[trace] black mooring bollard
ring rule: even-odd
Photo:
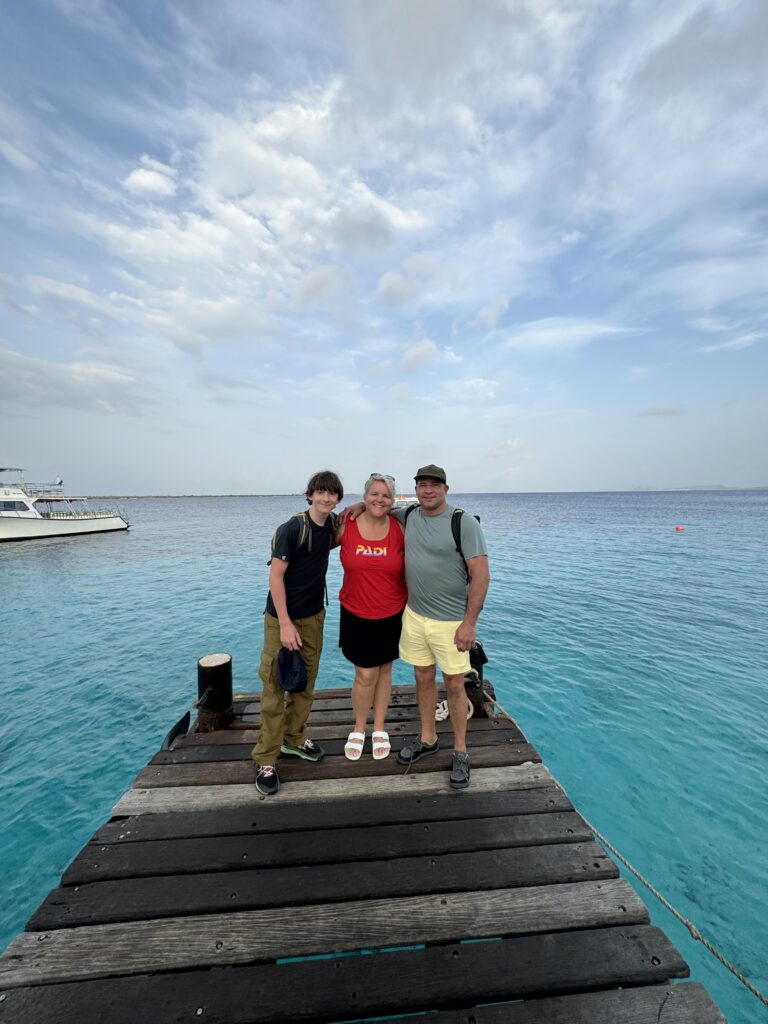
[[[194,706],[199,711],[193,732],[207,732],[228,727],[234,717],[232,705],[233,696],[232,681],[232,657],[224,652],[203,656],[198,662],[198,698]]]

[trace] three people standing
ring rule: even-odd
[[[459,790],[469,786],[470,768],[466,745],[466,698],[463,678],[470,669],[469,652],[476,641],[476,625],[489,585],[487,549],[478,521],[447,504],[448,484],[444,469],[432,464],[420,468],[415,477],[418,506],[393,511],[395,480],[383,474],[372,474],[365,486],[364,501],[334,534],[333,509],[344,494],[340,479],[329,472],[314,475],[307,487],[309,510],[281,525],[273,538],[269,597],[265,614],[265,641],[259,670],[263,683],[261,732],[252,755],[257,765],[256,789],[264,795],[276,793],[279,783],[274,764],[279,753],[318,762],[325,752],[305,734],[322,643],[323,599],[329,549],[340,540],[345,575],[341,595],[340,647],[356,668],[352,694],[356,724],[345,745],[346,758],[357,761],[364,749],[366,717],[374,707],[373,758],[384,759],[392,749],[384,726],[391,688],[392,662],[397,654],[414,668],[421,727],[420,735],[405,743],[396,760],[408,766],[438,750],[435,714],[437,699],[436,671],[439,666],[445,683],[454,737],[450,785]],[[284,694],[277,679],[277,656],[281,647],[299,651],[307,669],[308,685],[303,694]],[[312,524],[308,532],[295,523],[304,516]]]

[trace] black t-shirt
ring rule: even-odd
[[[284,576],[288,613],[292,620],[304,618],[317,614],[324,606],[325,582],[330,550],[334,540],[335,528],[334,518],[330,515],[323,526],[317,526],[308,513],[303,516],[295,515],[275,531],[272,544],[272,557],[288,562],[288,567]],[[277,613],[270,593],[267,598],[266,611],[276,617]],[[298,544],[302,533],[306,534],[303,542]]]

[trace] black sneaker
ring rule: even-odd
[[[435,740],[434,744],[430,745],[422,742],[419,736],[407,741],[398,754],[397,759],[397,763],[409,765],[413,764],[425,756],[435,753],[439,748],[439,739]]]
[[[468,754],[466,752],[454,751],[453,755],[452,768],[450,775],[450,787],[456,789],[464,789],[468,787],[470,783],[470,767]]]
[[[280,754],[288,756],[296,756],[312,762],[319,762],[324,756],[325,752],[322,747],[307,738],[304,743],[298,746],[291,746],[284,743],[281,745]]]
[[[270,796],[277,793],[280,784],[278,775],[274,767],[269,765],[256,765],[256,771],[255,788],[261,794],[265,796]]]

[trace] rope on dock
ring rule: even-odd
[[[707,939],[700,932],[694,923],[683,916],[596,828],[579,812],[585,823],[602,845],[614,855],[661,903],[675,918],[687,928],[692,938],[700,943],[747,988],[764,1006],[768,1007],[768,998],[759,991],[744,975],[738,968],[734,965]],[[499,711],[519,729],[518,723],[494,697],[486,695]]]

